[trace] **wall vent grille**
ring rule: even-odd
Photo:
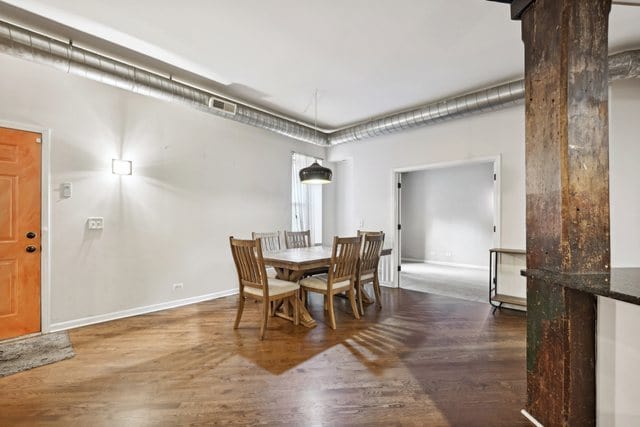
[[[236,115],[237,105],[235,104],[215,97],[211,97],[208,103],[209,107],[218,110],[227,114]]]

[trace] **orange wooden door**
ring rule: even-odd
[[[0,128],[0,340],[40,331],[41,325],[40,285],[41,219],[41,153],[40,134],[4,128]]]

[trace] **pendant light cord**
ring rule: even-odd
[[[317,120],[318,100],[318,90],[316,87],[315,92],[315,102],[314,125],[314,137],[317,137]]]

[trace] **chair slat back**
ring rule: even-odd
[[[256,232],[252,232],[252,239],[256,239],[260,238],[263,252],[274,252],[279,251],[282,249],[280,236],[280,232],[276,231],[277,232],[264,232],[260,233]]]
[[[341,238],[337,236],[334,237],[331,262],[329,269],[329,281],[332,283],[343,281],[355,277],[361,242],[361,237],[351,237]]]
[[[368,233],[364,235],[363,249],[360,259],[359,275],[374,273],[378,267],[379,262],[384,242],[384,233],[380,233],[370,234]]]
[[[303,248],[311,246],[310,237],[310,229],[305,231],[294,232],[292,231],[285,231],[285,244],[287,249],[296,248]]]
[[[357,230],[357,234],[358,236],[363,238],[363,240],[366,235],[384,235],[384,232],[382,231],[371,231],[361,230]]]
[[[230,244],[233,258],[235,263],[239,281],[240,288],[247,286],[264,290],[265,297],[268,297],[268,291],[266,271],[262,254],[261,241],[259,238],[254,240],[246,240],[236,239],[230,236]]]
[[[360,256],[362,259],[364,248],[364,242],[365,236],[370,235],[376,236],[380,235],[384,235],[384,231],[373,231],[357,230],[357,236],[361,237],[363,241],[363,244],[361,250]]]

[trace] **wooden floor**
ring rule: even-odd
[[[258,304],[248,303],[239,330],[232,329],[236,305],[236,296],[78,329],[70,333],[77,355],[72,359],[0,379],[0,426],[18,425],[111,426],[231,424],[305,425],[349,425],[508,426],[527,425],[519,413],[525,402],[525,315],[507,310],[492,316],[488,305],[405,290],[383,288],[383,308],[380,312],[370,305],[363,320],[352,319],[347,301],[338,301],[336,309],[338,328],[335,332],[326,327],[320,298],[312,298],[312,314],[320,323],[315,329],[294,326],[283,319],[273,318],[263,343],[258,338]]]

